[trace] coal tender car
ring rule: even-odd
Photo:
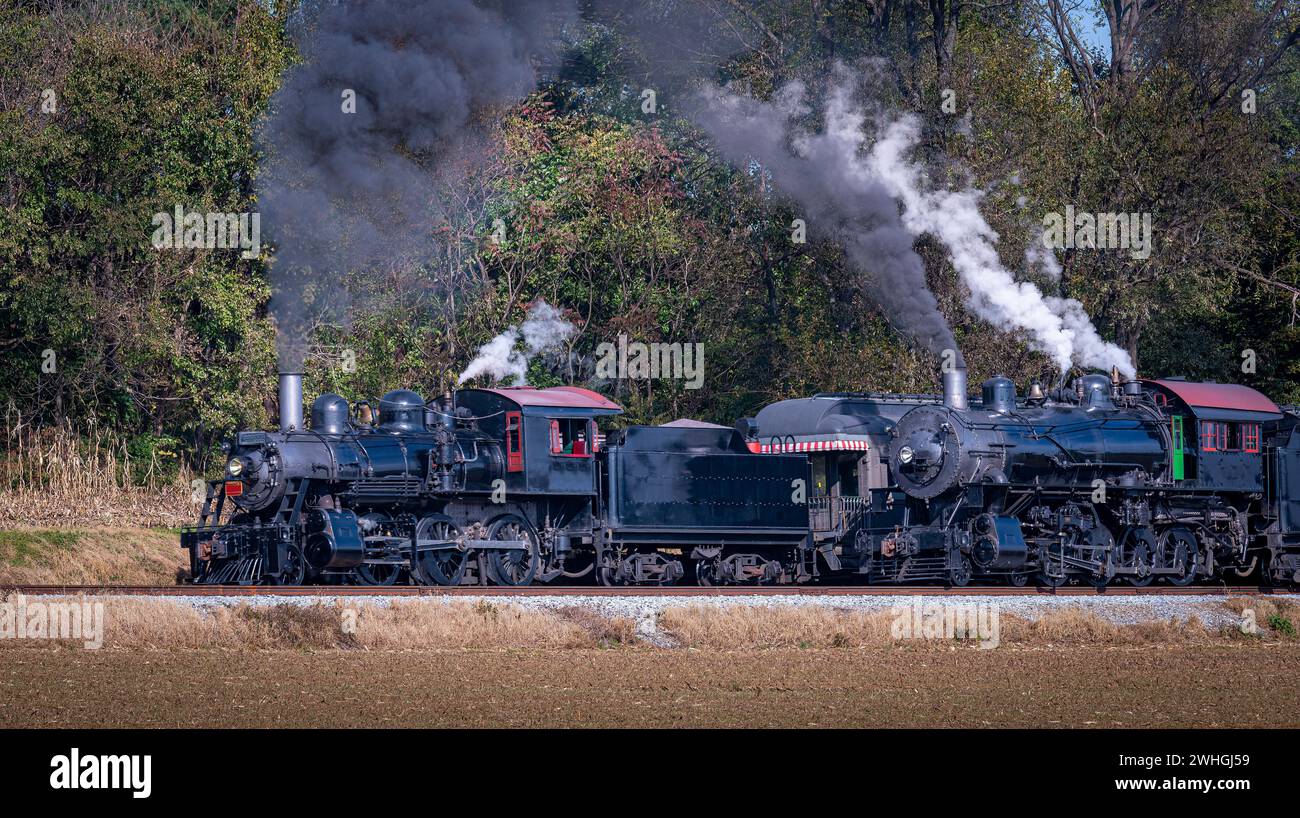
[[[1275,584],[1300,582],[1300,416],[1294,408],[1281,409],[1250,387],[1168,379],[1121,382],[1118,373],[1084,376],[1049,396],[1036,387],[1021,399],[1007,378],[984,381],[979,400],[968,406],[964,369],[946,373],[944,396],[834,394],[772,404],[747,423],[755,448],[765,454],[806,453],[811,462],[810,528],[816,550],[832,549],[835,568],[874,582],[942,582],[962,586],[976,579],[1022,585],[1032,580],[1050,587],[1070,582],[1100,585],[1119,580],[1141,587],[1159,579],[1180,586],[1200,580],[1248,577]]]
[[[301,376],[285,373],[280,380],[281,428],[277,431],[243,431],[231,443],[223,477],[210,482],[198,525],[182,531],[193,583],[290,584],[308,583],[461,585],[468,584],[526,585],[533,582],[594,580],[606,584],[669,584],[689,575],[703,582],[807,580],[817,572],[802,494],[808,481],[808,460],[801,456],[757,458],[735,430],[714,428],[633,427],[603,435],[598,422],[622,411],[618,405],[589,390],[572,387],[463,389],[428,404],[413,391],[388,392],[375,407],[326,393],[312,404],[310,426],[302,421]]]

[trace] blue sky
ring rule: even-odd
[[[1109,57],[1109,27],[1104,17],[1093,12],[1091,7],[1083,7],[1074,16],[1075,31],[1088,47],[1099,47],[1104,57]]]

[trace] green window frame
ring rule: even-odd
[[[1185,480],[1185,445],[1183,416],[1173,415],[1171,419],[1172,459],[1172,474],[1174,480]]]

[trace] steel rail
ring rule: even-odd
[[[427,586],[316,586],[216,585],[131,586],[95,585],[24,585],[0,584],[0,597],[13,593],[35,596],[65,596],[88,595],[235,597],[292,596],[350,597],[355,596],[416,597],[470,596],[513,597],[543,596],[655,597],[803,596],[807,597],[900,596],[1057,596],[1100,597],[1127,596],[1245,596],[1295,593],[1289,589],[1255,586],[1132,587],[1121,586],[1098,589],[1086,586],[1052,587],[838,586],[615,586],[463,586],[449,587]]]

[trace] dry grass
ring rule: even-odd
[[[54,427],[31,428],[11,405],[6,413],[4,450],[0,468],[0,528],[23,525],[54,527],[109,525],[125,520],[144,526],[178,526],[192,521],[198,511],[192,500],[191,480],[196,476],[182,465],[174,477],[163,476],[168,471],[155,452],[147,463],[132,459],[126,441],[100,429],[78,430],[66,424]]]
[[[236,605],[200,610],[174,600],[87,597],[105,603],[104,647],[135,649],[326,650],[573,649],[651,645],[641,639],[632,619],[606,617],[586,607],[531,610],[510,603],[395,599],[386,604],[340,600],[326,604]],[[714,651],[805,649],[976,649],[981,645],[1041,648],[1179,646],[1225,644],[1245,639],[1234,627],[1212,632],[1199,618],[1117,624],[1078,607],[1047,611],[1035,620],[1000,614],[995,632],[982,631],[962,639],[940,633],[897,639],[894,633],[895,614],[887,610],[866,612],[814,607],[688,606],[666,608],[660,616],[659,629],[678,647]],[[1281,610],[1294,617],[1300,610],[1295,603],[1255,599],[1261,621]],[[0,646],[39,645],[50,642],[0,640]],[[1295,637],[1273,634],[1267,640],[1295,641]],[[38,601],[68,599],[45,596]]]
[[[299,649],[316,650],[343,649],[384,650],[500,649],[528,648],[561,649],[605,647],[635,642],[635,625],[622,619],[580,623],[565,615],[488,602],[452,602],[444,604],[425,600],[394,600],[390,605],[337,603],[333,604],[255,606],[244,604],[201,611],[188,605],[165,600],[86,597],[84,602],[104,601],[104,647],[135,649],[216,649],[251,650]],[[0,640],[0,648],[51,644],[45,640]],[[65,597],[43,597],[40,602],[84,600]],[[68,640],[69,645],[81,645],[84,640]]]
[[[1295,639],[1300,632],[1300,604],[1290,600],[1261,597],[1240,597],[1227,600],[1224,604],[1226,608],[1242,617],[1244,622],[1246,610],[1253,611],[1253,618],[1258,630],[1257,636],[1265,638]]]
[[[1015,616],[1002,616],[1002,640],[1012,644],[1039,645],[1136,645],[1181,644],[1207,641],[1222,636],[1209,631],[1198,617],[1183,620],[1171,619],[1146,621],[1132,624],[1116,624],[1082,608],[1073,607],[1048,612],[1034,621]]]
[[[554,610],[553,614],[562,620],[580,627],[600,646],[627,645],[638,643],[640,639],[635,622],[629,619],[620,617],[612,618],[603,616],[588,608],[577,606],[565,606]]]
[[[735,607],[689,606],[664,610],[659,625],[682,646],[702,649],[735,650],[790,648],[978,647],[979,639],[954,639],[947,636],[897,639],[893,633],[894,613],[887,611],[861,612],[812,607]],[[1000,644],[1030,646],[1055,645],[1146,645],[1202,642],[1231,636],[1210,632],[1197,617],[1187,621],[1165,620],[1118,625],[1080,607],[1049,611],[1034,620],[1006,614],[999,615],[997,640]]]
[[[487,601],[435,603],[419,600],[397,600],[387,606],[371,605],[351,606],[357,613],[356,630],[346,645],[369,649],[524,648],[585,648],[607,646],[613,643],[629,644],[635,642],[635,626],[625,620],[603,620],[600,626],[555,612],[527,610],[518,606]]]
[[[87,531],[32,529],[0,531],[0,584],[76,584],[143,585],[174,584],[179,576],[188,571],[188,559],[180,547],[178,535],[167,529],[102,528]]]
[[[685,606],[665,609],[660,617],[660,627],[682,646],[723,650],[765,648],[885,647],[896,643],[890,632],[893,616],[888,612],[857,612],[815,607]]]

